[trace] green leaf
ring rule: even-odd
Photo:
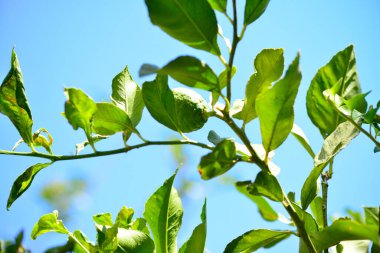
[[[202,157],[200,162],[198,166],[198,170],[200,174],[202,179],[207,180],[223,174],[229,170],[236,164],[237,160],[235,143],[230,139],[225,139],[216,145],[213,151]]]
[[[208,118],[207,114],[208,110],[207,103],[199,94],[192,90],[185,88],[179,88],[171,90],[169,89],[167,81],[168,81],[167,76],[157,75],[156,80],[149,82],[145,82],[142,89],[143,97],[146,106],[153,118],[157,120],[158,122],[175,131],[182,132],[191,132],[200,129],[206,123]]]
[[[268,221],[273,221],[277,220],[279,216],[278,215],[277,213],[263,197],[253,195],[248,191],[247,186],[251,185],[253,183],[250,181],[243,181],[241,182],[237,182],[235,185],[238,191],[242,193],[256,204],[258,208],[258,210],[263,219],[267,220]]]
[[[136,131],[131,121],[126,112],[121,109],[115,105],[111,103],[105,102],[96,103],[97,110],[93,115],[92,122],[93,132],[100,135],[112,135],[118,132],[128,131],[131,132],[136,132]]]
[[[100,214],[97,214],[92,217],[94,222],[95,222],[96,226],[102,228],[100,227],[107,226],[113,226],[114,224],[112,220],[112,217],[110,213],[104,213]]]
[[[130,253],[153,253],[154,251],[154,243],[152,239],[146,234],[140,231],[134,230],[129,230],[121,228],[118,231],[118,249],[114,252],[119,253],[125,252]]]
[[[316,247],[319,251],[326,249],[337,244],[342,241],[351,240],[370,240],[377,244],[378,234],[378,227],[371,225],[361,224],[357,222],[347,219],[340,219],[335,221],[328,227],[319,232],[315,232],[309,233]]]
[[[136,127],[141,120],[144,107],[144,103],[142,97],[142,92],[140,88],[129,73],[128,66],[126,66],[122,71],[113,78],[112,83],[112,93],[111,98],[114,104],[124,111],[125,111],[128,116],[134,127]]]
[[[207,220],[206,215],[206,199],[205,201],[202,209],[201,218],[202,223],[200,224],[194,229],[192,234],[190,238],[183,244],[178,253],[189,253],[200,252],[204,252],[205,248],[206,240]]]
[[[177,245],[176,238],[182,222],[183,210],[181,202],[177,192],[173,187],[173,183],[176,173],[168,179],[148,200],[145,205],[145,210],[143,214],[144,217],[148,223],[153,235],[156,248],[156,253],[177,253]]]
[[[288,237],[293,233],[290,231],[277,231],[265,229],[258,229],[249,231],[238,237],[229,243],[225,249],[223,253],[228,253],[253,252],[274,242]]]
[[[39,220],[34,226],[32,230],[31,236],[34,241],[38,236],[50,232],[54,232],[68,235],[70,233],[64,225],[62,221],[57,219],[58,217],[58,210],[57,212],[56,210],[51,213],[43,215]]]
[[[67,100],[65,103],[65,116],[74,129],[82,128],[85,132],[88,140],[91,146],[93,147],[93,142],[91,136],[92,131],[91,126],[92,119],[97,109],[96,103],[82,91],[78,89],[74,88],[65,88],[65,93]]]
[[[100,252],[109,253],[113,253],[117,250],[118,246],[118,229],[117,224],[114,224],[114,225],[110,227],[102,226],[102,228],[98,227],[97,228],[98,235],[97,236],[98,243],[100,251]]]
[[[34,133],[32,137],[33,139],[33,145],[37,147],[41,146],[42,147],[48,152],[51,154],[52,154],[52,152],[51,147],[53,143],[53,139],[49,132],[44,128],[40,128]],[[41,133],[45,133],[47,135],[47,139],[45,136],[41,135]]]
[[[148,10],[151,22],[155,25],[159,26],[162,30],[174,38],[194,48],[204,50],[216,55],[220,55],[220,51],[217,42],[217,20],[214,12],[207,0],[145,0]]]
[[[335,156],[351,142],[351,140],[355,138],[360,132],[351,122],[345,121],[337,126],[337,128],[326,138],[324,142],[321,150],[316,156],[314,160],[315,164],[324,164]]]
[[[256,109],[260,122],[260,127],[264,149],[268,152],[275,149],[283,143],[291,131],[294,120],[294,111],[293,107],[295,99],[301,79],[301,73],[299,69],[299,53],[286,73],[284,78],[279,81],[270,89],[259,94],[256,101]]]
[[[283,72],[284,68],[284,62],[283,49],[264,49],[257,55],[254,62],[254,66],[256,71],[250,78],[246,86],[245,95],[244,106],[241,114],[241,118],[244,122],[246,124],[257,117],[256,107],[256,100],[259,94],[267,90],[271,87],[271,83],[278,80],[281,76]]]
[[[276,177],[266,172],[262,171],[257,174],[255,181],[251,184],[247,186],[247,191],[250,193],[248,194],[264,196],[274,201],[280,202],[283,201],[283,194],[282,189]]]
[[[318,191],[317,180],[325,167],[328,163],[324,163],[318,165],[314,167],[305,181],[302,187],[301,194],[301,201],[302,207],[305,211],[309,205],[317,195]]]
[[[119,212],[116,219],[115,223],[117,223],[119,228],[123,228],[128,229],[131,227],[132,219],[134,214],[134,210],[132,208],[128,208],[124,206],[123,206],[121,210]]]
[[[362,93],[354,95],[354,96],[349,99],[344,101],[348,108],[352,111],[356,110],[362,113],[365,113],[367,109],[368,104],[365,98],[370,92],[369,92],[362,94]]]
[[[88,239],[80,230],[77,230],[73,232],[72,237],[75,238],[76,244],[75,242],[74,248],[74,252],[77,253],[88,253],[88,252],[92,253],[96,253],[97,251],[97,247],[92,244]],[[83,247],[88,251],[86,251],[81,247]],[[81,244],[80,246],[78,243],[78,242]]]
[[[313,159],[314,159],[315,155],[314,151],[313,151],[305,134],[301,128],[298,125],[294,124],[293,125],[291,132],[291,133],[296,139],[304,148]]]
[[[213,9],[219,11],[223,13],[226,13],[227,1],[228,0],[208,0],[209,3]]]
[[[320,69],[318,71],[311,82],[310,86],[307,93],[307,99],[306,104],[309,117],[315,126],[317,126],[320,131],[321,135],[325,138],[333,132],[338,125],[345,120],[341,117],[340,117],[329,101],[326,100],[323,94],[324,91],[331,88],[341,80],[341,88],[337,90],[337,94],[345,100],[348,100],[361,92],[356,69],[356,63],[353,46],[351,45],[339,52],[331,59],[329,63]]]
[[[221,90],[227,86],[228,79],[227,81],[228,68],[224,69],[218,76],[219,86],[220,91]],[[231,70],[231,80],[236,73],[237,69],[234,65]]]
[[[50,163],[39,163],[32,166],[25,170],[15,181],[12,186],[9,197],[8,196],[7,206],[8,211],[9,209],[16,199],[20,197],[30,186],[35,176],[38,172],[52,164],[52,162]]]
[[[76,155],[78,155],[80,151],[82,151],[85,147],[89,145],[89,141],[87,140],[85,141],[84,141],[75,145],[76,147]],[[108,136],[97,135],[93,135],[92,138],[93,143],[96,143],[97,142],[108,138]]]
[[[244,16],[244,25],[248,25],[252,23],[258,19],[265,11],[268,5],[270,0],[246,0]]]
[[[11,63],[11,68],[7,75],[3,81],[0,88],[0,113],[2,113],[8,117],[16,128],[24,141],[26,143],[33,148],[32,129],[33,124],[31,112],[28,103],[25,93],[23,78],[21,70],[17,56],[15,51],[13,48],[12,52]]]
[[[379,216],[380,214],[379,209],[380,207],[364,207],[365,221],[366,224],[371,225],[379,226]]]
[[[132,230],[136,230],[146,233],[148,235],[150,235],[150,233],[146,223],[147,223],[145,219],[143,218],[138,218],[131,224],[131,228]]]
[[[310,203],[310,207],[312,212],[319,227],[319,228],[323,228],[324,224],[323,225],[323,220],[322,203],[322,198],[318,196],[313,199],[314,200]]]

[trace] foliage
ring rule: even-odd
[[[338,153],[343,149],[360,133],[365,134],[375,145],[375,152],[380,151],[380,144],[378,140],[380,117],[377,113],[380,107],[380,101],[369,107],[359,84],[353,45],[339,52],[317,72],[309,87],[306,99],[307,111],[310,119],[320,132],[324,140],[321,150],[315,155],[304,133],[294,122],[294,105],[301,79],[299,52],[284,72],[284,49],[263,49],[254,60],[255,70],[247,82],[244,99],[232,101],[232,79],[238,67],[234,66],[235,52],[249,25],[255,22],[266,10],[270,1],[246,0],[243,27],[238,32],[236,5],[236,0],[232,0],[232,18],[228,13],[226,0],[145,0],[151,22],[172,37],[191,47],[205,51],[218,58],[225,68],[218,76],[208,64],[192,56],[179,56],[161,68],[151,64],[141,66],[140,75],[156,74],[155,79],[144,83],[141,87],[134,81],[126,66],[112,81],[111,102],[96,102],[83,91],[77,88],[64,88],[66,98],[64,116],[74,130],[83,129],[87,140],[77,145],[76,155],[57,155],[52,152],[53,138],[45,128],[32,132],[33,122],[25,91],[21,70],[15,50],[11,53],[11,68],[0,88],[0,112],[9,118],[18,131],[22,139],[15,147],[24,141],[30,148],[31,152],[21,152],[1,150],[0,154],[43,158],[50,162],[33,164],[17,178],[12,187],[7,204],[8,209],[31,185],[38,172],[60,161],[97,157],[130,152],[135,149],[157,145],[193,145],[210,151],[199,160],[198,171],[202,179],[208,180],[219,176],[232,169],[235,164],[242,162],[255,165],[260,169],[254,181],[236,182],[236,189],[256,204],[262,217],[269,221],[280,220],[280,214],[271,206],[272,202],[280,202],[290,217],[289,228],[285,230],[253,229],[234,239],[227,245],[224,252],[253,252],[260,248],[271,247],[291,236],[299,237],[300,252],[326,252],[335,245],[338,252],[347,249],[345,242],[355,240],[371,240],[371,252],[379,252],[379,207],[364,207],[365,219],[360,219],[356,216],[337,219],[330,224],[327,219],[327,185],[333,174],[333,162]],[[32,229],[33,239],[49,231],[68,235],[68,244],[62,247],[67,251],[82,252],[162,252],[169,253],[204,252],[206,241],[206,201],[203,207],[200,224],[195,228],[189,239],[181,247],[177,247],[177,235],[182,222],[183,210],[180,197],[173,186],[176,172],[146,201],[144,217],[133,220],[134,209],[123,207],[114,222],[109,213],[94,215],[97,237],[96,243],[90,242],[81,230],[70,232],[58,217],[58,211],[43,215]],[[276,149],[281,146],[291,133],[314,159],[312,169],[301,190],[300,203],[295,198],[294,193],[286,194],[276,176],[278,168],[271,160]],[[153,118],[159,123],[179,133],[182,139],[155,141],[146,140],[137,129],[145,106]],[[210,117],[215,117],[232,130],[239,140],[235,140],[230,136],[222,139],[214,130],[210,132],[208,138],[212,145],[189,139],[184,133],[200,130]],[[215,10],[221,12],[231,22],[233,30],[232,45],[227,45],[229,60],[225,60],[218,39],[218,26]],[[96,150],[96,143],[120,132],[125,146],[118,149],[100,151]],[[244,128],[255,119],[259,121],[262,140],[260,144],[253,144]],[[169,76],[189,88],[169,88]],[[209,105],[194,88],[210,92]],[[139,138],[140,143],[131,145],[128,141],[133,134]],[[319,197],[317,182],[322,177],[322,193]],[[89,144],[93,152],[78,154]],[[36,151],[37,146],[42,146],[46,152]],[[16,247],[20,246],[21,239],[16,239]]]

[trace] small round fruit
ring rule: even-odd
[[[121,228],[119,228],[117,238],[118,236],[118,242],[119,248],[114,252],[119,253],[153,253],[154,251],[154,243],[152,239],[146,234],[140,231],[134,230],[129,230]]]

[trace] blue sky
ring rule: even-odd
[[[58,154],[71,154],[75,152],[75,144],[84,140],[85,136],[81,131],[74,131],[61,115],[65,98],[63,94],[63,87],[79,87],[97,101],[109,100],[112,78],[127,65],[133,77],[140,85],[150,78],[139,78],[137,73],[142,63],[151,63],[161,66],[180,55],[193,55],[205,61],[219,72],[223,67],[214,56],[188,47],[173,39],[151,24],[143,1],[76,1],[21,0],[17,1],[0,0],[0,80],[8,73],[12,47],[16,47],[24,77],[25,86],[34,120],[34,130],[45,126],[54,137],[53,151]],[[305,103],[306,92],[312,78],[318,69],[329,61],[334,54],[352,43],[355,47],[358,72],[363,91],[373,90],[367,97],[369,102],[376,103],[380,96],[379,82],[380,36],[380,3],[376,0],[298,1],[282,0],[271,2],[263,17],[249,27],[238,49],[235,62],[238,70],[233,82],[233,99],[243,98],[245,85],[253,69],[253,58],[264,48],[284,48],[287,65],[300,52],[303,77],[295,105],[296,123],[304,129],[315,151],[320,149],[323,141],[317,130],[307,118]],[[79,177],[88,180],[90,185],[86,197],[77,206],[73,206],[73,220],[66,222],[70,230],[82,229],[91,239],[95,239],[91,215],[102,212],[111,212],[114,216],[123,205],[135,208],[137,217],[142,215],[145,201],[177,167],[168,147],[150,147],[123,155],[86,160],[57,163],[38,174],[31,188],[6,212],[5,207],[10,187],[19,174],[31,165],[44,160],[18,157],[1,156],[0,213],[0,238],[12,238],[23,227],[28,236],[33,225],[41,215],[52,210],[40,200],[39,193],[44,185],[52,181]],[[226,244],[239,235],[253,228],[284,228],[280,222],[270,223],[262,221],[253,203],[236,192],[231,185],[222,185],[220,180],[202,181],[196,171],[197,161],[207,151],[187,146],[185,151],[190,157],[178,174],[196,183],[198,191],[193,198],[186,198],[184,224],[179,237],[180,243],[185,240],[199,221],[199,215],[204,196],[208,199],[208,233],[207,248],[214,253],[222,252]],[[378,186],[380,157],[372,153],[373,145],[365,136],[360,136],[336,158],[334,176],[330,183],[329,215],[343,214],[348,207],[358,210],[363,206],[379,205]],[[279,179],[286,191],[299,191],[312,166],[312,161],[301,147],[291,137],[276,152],[275,161],[282,169]],[[179,135],[154,122],[146,109],[138,129],[147,139],[160,140]],[[7,118],[0,115],[0,149],[10,149],[20,137]],[[65,237],[58,235],[45,235],[33,242],[27,236],[26,245],[35,252],[40,252],[48,246],[65,241]],[[216,128],[222,136],[234,136],[227,128],[223,129],[215,119],[211,119],[202,130],[188,135],[194,139],[207,143],[207,132]],[[253,179],[258,171],[255,166],[238,165],[228,175],[241,180]],[[285,249],[289,252],[296,252],[297,244],[295,239],[285,242],[278,248],[262,252],[278,252]],[[116,136],[98,146],[102,149],[121,147],[121,136]],[[253,142],[259,143],[260,139],[257,122],[246,128]],[[217,15],[227,37],[232,33],[223,16]],[[240,13],[243,13],[243,1],[239,1]],[[171,87],[181,86],[171,80]],[[207,99],[209,94],[198,91]],[[282,213],[286,212],[279,206],[275,206]]]

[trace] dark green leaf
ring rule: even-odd
[[[207,220],[206,215],[206,199],[205,201],[202,209],[201,218],[202,223],[200,224],[194,229],[192,234],[188,241],[185,242],[182,246],[179,251],[179,253],[189,253],[200,252],[204,252],[205,248],[206,238]]]
[[[271,0],[246,0],[245,10],[244,15],[244,24],[247,25],[248,25],[252,23],[260,17],[265,11],[270,1]]]
[[[124,70],[117,74],[112,81],[112,93],[111,98],[114,104],[124,111],[125,111],[133,125],[135,127],[137,126],[141,119],[144,107],[144,102],[143,102],[141,89],[133,79],[128,70],[127,65]]]
[[[162,30],[174,38],[192,47],[210,52],[216,55],[220,55],[220,51],[217,42],[217,20],[214,12],[207,0],[145,0],[148,10],[151,22],[155,25],[159,26]]]
[[[323,223],[323,219],[322,202],[322,198],[318,196],[313,199],[314,200],[310,203],[310,207],[316,221],[319,227],[319,228],[323,228],[324,224]]]
[[[9,211],[9,209],[16,199],[20,197],[30,186],[35,176],[38,172],[52,164],[53,163],[39,163],[30,167],[21,174],[15,181],[12,186],[12,187],[7,203],[7,208]]]
[[[317,185],[317,180],[325,167],[328,163],[324,163],[318,165],[314,167],[305,181],[302,188],[301,193],[301,201],[302,207],[305,211],[309,205],[317,195],[318,188]]]
[[[283,72],[284,68],[284,62],[283,49],[264,49],[257,55],[254,62],[254,66],[256,71],[250,78],[246,86],[244,105],[241,115],[241,119],[245,122],[243,123],[246,124],[257,117],[256,106],[256,100],[259,94],[267,90],[271,87],[271,83],[278,80],[281,76]]]
[[[109,213],[104,213],[100,214],[97,214],[93,216],[93,221],[95,222],[96,226],[102,228],[100,227],[107,226],[113,226],[114,223],[113,223],[111,214]]]
[[[198,170],[202,178],[203,179],[207,180],[223,174],[233,167],[236,164],[237,160],[235,143],[230,139],[225,139],[216,145],[213,151],[202,157],[200,162],[198,166]]]
[[[120,228],[118,232],[118,250],[114,251],[117,253],[127,252],[128,253],[153,253],[154,251],[154,243],[152,239],[146,234],[140,231],[136,230],[129,230],[121,228]]]
[[[294,120],[294,111],[293,107],[295,99],[301,79],[301,73],[299,69],[299,53],[286,73],[284,78],[279,81],[270,89],[259,94],[256,101],[256,111],[260,121],[260,127],[264,149],[268,152],[275,149],[283,143],[291,131]]]
[[[166,75],[170,75],[174,79],[181,83],[186,85],[190,87],[193,87],[205,90],[220,90],[218,79],[217,75],[213,71],[207,64],[194,57],[188,56],[180,56],[169,63],[158,71],[159,74]]]
[[[257,230],[253,230],[249,231],[242,235],[238,237],[229,243],[223,253],[228,253],[253,252],[262,247],[264,247],[280,239],[284,239],[290,236],[293,233],[290,231],[278,231],[263,229],[259,229]]]
[[[273,221],[277,220],[279,216],[278,215],[277,213],[263,197],[259,196],[252,195],[247,189],[247,186],[251,185],[253,183],[250,181],[244,181],[242,182],[237,182],[235,185],[238,191],[245,195],[257,205],[259,213],[261,214],[262,218],[268,221]]]
[[[119,212],[118,214],[115,222],[117,223],[119,228],[123,228],[128,229],[131,227],[132,219],[134,214],[134,210],[132,208],[128,208],[124,206]]]
[[[358,80],[356,68],[356,63],[353,46],[351,44],[350,46],[336,54],[327,65],[318,70],[312,81],[308,90],[306,103],[309,116],[314,125],[318,127],[323,137],[325,138],[333,132],[338,125],[345,120],[341,117],[340,117],[329,101],[326,100],[323,94],[324,91],[331,88],[340,81],[341,83],[340,89],[337,90],[337,94],[344,99],[348,100],[361,92],[360,86]]]
[[[34,241],[38,236],[39,236],[46,233],[51,232],[66,234],[68,235],[70,233],[64,225],[62,221],[57,219],[58,217],[58,210],[57,212],[56,210],[51,213],[43,215],[39,220],[34,226],[32,230],[31,236]]]
[[[264,196],[274,201],[280,202],[283,201],[283,194],[282,189],[276,177],[266,172],[262,171],[257,174],[255,181],[251,184],[247,186],[247,189],[249,193],[253,195],[257,195]]]
[[[126,112],[121,109],[115,105],[111,103],[105,102],[100,103],[96,103],[97,109],[93,116],[92,122],[93,132],[100,135],[112,135],[118,132],[127,131],[132,132],[136,132],[136,131],[131,121]]]
[[[314,160],[315,154],[311,147],[305,134],[301,128],[295,124],[293,124],[293,129],[292,127],[291,133],[304,148]]]
[[[145,206],[144,217],[148,223],[153,235],[156,248],[156,253],[177,253],[177,245],[176,238],[182,222],[183,210],[181,202],[177,192],[173,187],[173,183],[176,173],[165,181],[164,185],[159,188],[148,200]]]
[[[376,226],[370,225],[361,224],[351,220],[347,219],[340,219],[333,222],[333,224],[319,232],[315,232],[309,233],[315,245],[319,251],[326,249],[337,244],[342,241],[349,240],[370,240],[377,244],[378,234],[378,229]]]
[[[226,13],[227,1],[228,0],[208,0],[209,3],[213,9],[219,11],[223,13]]]
[[[11,63],[11,68],[4,80],[0,88],[0,113],[2,113],[8,117],[16,128],[24,141],[26,143],[33,148],[32,131],[32,126],[33,124],[31,112],[28,103],[25,93],[22,73],[16,53],[14,48],[12,52]]]
[[[93,142],[91,136],[91,124],[93,116],[97,109],[96,103],[82,91],[78,89],[74,88],[65,88],[65,94],[67,98],[65,105],[65,116],[74,129],[82,128],[85,132],[88,140],[91,146],[93,146]]]
[[[339,253],[343,253],[344,248],[342,244],[338,244],[337,246],[336,244],[336,252]]]

